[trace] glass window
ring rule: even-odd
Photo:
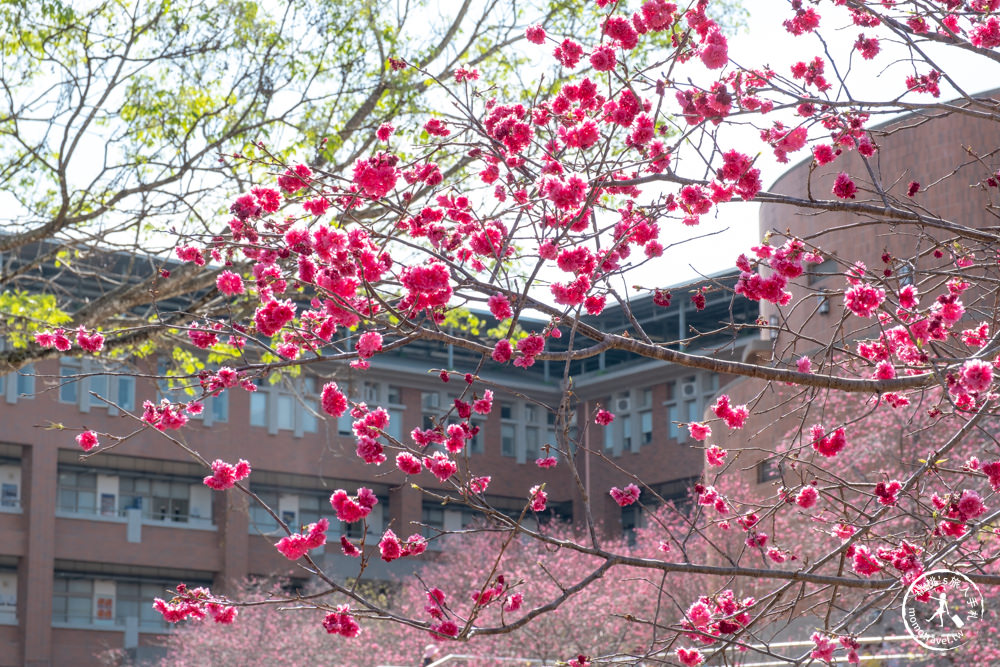
[[[211,398],[210,403],[213,422],[228,422],[228,404],[229,392],[222,392],[222,393]]]
[[[433,410],[439,407],[440,398],[438,392],[423,392],[421,396],[421,402],[423,410]]]
[[[304,399],[305,406],[300,406],[302,430],[308,433],[315,433],[318,429],[318,422],[315,414],[318,409],[318,405],[316,401],[311,399]]]
[[[781,479],[781,468],[777,459],[772,458],[761,461],[757,464],[757,483],[763,483]]]
[[[350,436],[353,432],[353,424],[354,418],[348,411],[338,418],[337,423],[338,435],[345,436]]]
[[[252,534],[261,533],[267,534],[277,532],[279,528],[277,521],[265,510],[261,504],[252,499],[250,502],[249,514],[250,522],[249,529]],[[257,496],[269,507],[276,511],[278,507],[278,491],[264,491],[253,489]]]
[[[62,577],[57,576],[54,581],[53,600],[53,615],[52,619],[54,622],[88,624],[93,623],[93,581],[89,579]]]
[[[286,394],[277,394],[277,413],[278,429],[294,430],[295,401],[293,396]]]
[[[621,415],[623,435],[623,448],[630,451],[632,439],[632,419],[630,414]]]
[[[696,422],[700,421],[701,413],[697,401],[689,401],[685,403],[686,411],[686,420],[689,422]]]
[[[18,492],[18,488],[17,484],[9,483],[0,484],[0,506],[7,507],[16,507],[19,505]]]
[[[87,378],[86,383],[86,390],[88,393],[92,392],[103,398],[111,399],[108,389],[109,385],[108,380],[110,379],[105,375],[98,375]],[[90,396],[91,404],[96,407],[107,407],[107,404],[97,398]]]
[[[403,435],[403,410],[391,409],[388,412],[390,418],[386,433],[397,440],[402,441]]]
[[[96,474],[92,472],[78,471],[60,471],[58,477],[58,499],[59,509],[65,512],[95,514],[97,509]]]
[[[603,444],[604,448],[609,450],[613,449],[615,440],[614,432],[615,428],[613,423],[601,427],[603,434]]]
[[[641,444],[648,444],[652,442],[653,435],[652,412],[647,410],[640,413],[640,426],[642,434],[642,439]]]
[[[160,521],[187,522],[190,508],[190,485],[186,483],[159,481],[154,481],[152,487],[152,519]]]
[[[135,409],[135,378],[130,376],[120,376],[116,377],[117,389],[116,403],[124,410],[131,411]]]
[[[501,419],[512,419],[513,408],[511,404],[507,403],[501,403]]]
[[[503,424],[501,427],[501,456],[516,457],[515,431],[515,426],[512,424]]]
[[[475,434],[467,441],[467,449],[470,454],[482,453],[484,450],[484,445],[483,422],[477,421],[472,421],[470,424]]]
[[[400,387],[390,385],[388,388],[388,403],[395,405],[402,405],[402,391]]]
[[[299,495],[299,522],[303,527],[310,524],[315,523],[322,517],[325,509],[329,507],[328,497],[310,494],[308,495]]]
[[[812,285],[822,280],[827,276],[838,273],[839,269],[837,262],[833,259],[827,259],[818,265],[813,267],[808,276],[808,284]]]
[[[668,415],[668,428],[669,436],[674,439],[679,439],[679,428],[677,423],[680,419],[678,407],[676,404],[670,404],[667,409]]]
[[[74,379],[66,379],[77,374],[80,369],[61,364],[59,370],[60,377],[62,383],[59,390],[59,398],[60,402],[76,404],[78,398],[78,391],[79,381]]]
[[[20,397],[31,398],[35,390],[35,379],[34,375],[35,371],[32,363],[18,370],[16,390]]]
[[[529,461],[532,461],[539,457],[540,451],[540,433],[538,427],[527,427],[525,430],[525,434],[526,456]]]
[[[440,508],[423,506],[422,511],[422,535],[427,538],[436,537],[444,527],[444,510]]]
[[[251,426],[255,426],[262,427],[267,425],[267,394],[260,390],[250,394],[250,422]]]
[[[529,423],[533,423],[537,421],[537,407],[532,404],[526,404],[524,407],[524,421]]]

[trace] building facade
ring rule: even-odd
[[[274,519],[235,489],[215,493],[201,482],[206,472],[163,434],[142,429],[131,415],[145,401],[184,396],[154,377],[165,373],[168,359],[133,370],[69,358],[38,363],[0,381],[0,666],[92,665],[100,649],[127,648],[143,656],[168,627],[150,605],[180,581],[224,592],[227,584],[251,575],[303,575],[272,546],[282,536]],[[408,481],[391,463],[369,467],[356,454],[350,418],[324,419],[317,409],[316,389],[331,378],[348,391],[351,399],[385,407],[391,415],[389,434],[406,442],[412,428],[434,426],[466,387],[459,377],[446,384],[427,369],[476,370],[481,358],[441,344],[418,343],[375,358],[366,372],[340,367],[308,368],[302,377],[262,386],[253,394],[237,389],[206,401],[204,413],[182,430],[169,433],[209,460],[246,458],[253,466],[249,487],[292,527],[331,518],[330,545],[314,557],[337,577],[356,576],[357,561],[340,555],[338,535],[361,538],[359,524],[338,525],[328,499],[335,489],[371,488],[380,500],[369,520],[367,544],[375,544],[387,525],[403,537],[418,531],[431,538],[474,521],[475,515],[458,504],[445,505],[413,488],[410,481],[441,495],[449,490],[426,472]],[[634,528],[643,520],[636,506],[622,511],[606,491],[638,474],[665,498],[686,499],[693,479],[701,475],[703,454],[676,424],[698,419],[728,379],[610,351],[569,365],[540,362],[528,370],[487,365],[480,376],[499,385],[492,413],[479,421],[480,430],[461,456],[463,469],[492,476],[488,498],[493,507],[516,517],[523,511],[531,485],[545,481],[549,499],[548,519],[570,520],[583,516],[581,495],[565,464],[543,471],[533,463],[554,444],[554,418],[543,406],[558,405],[564,373],[572,377],[577,416],[573,431],[581,446],[573,452],[596,517],[611,533]],[[669,309],[640,298],[632,304],[636,319],[654,340],[674,341],[732,319],[751,324],[758,318],[755,303],[736,304],[722,286],[735,280],[732,274],[714,279],[705,310],[696,310],[682,289]],[[61,425],[117,434],[137,433],[109,451],[85,457]],[[754,334],[739,338],[729,333],[701,339],[697,351],[738,359]],[[610,309],[592,322],[607,331],[626,332],[633,325],[622,312]],[[608,428],[594,427],[585,417],[601,405],[618,416]],[[365,577],[388,578],[389,568],[375,558]]]

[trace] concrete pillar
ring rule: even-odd
[[[22,497],[27,535],[25,557],[20,560],[18,593],[19,621],[23,654],[23,664],[27,667],[52,667],[52,602],[54,581],[55,519],[58,473],[57,448],[44,434],[36,443],[23,447],[22,470]]]
[[[214,499],[214,511],[222,555],[222,570],[217,574],[214,586],[221,594],[227,586],[237,584],[247,577],[249,566],[249,526],[248,497],[235,488],[220,492],[216,492]]]

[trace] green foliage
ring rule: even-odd
[[[71,317],[58,307],[57,299],[53,295],[27,293],[21,290],[13,290],[0,293],[0,318],[2,318],[2,332],[9,345],[15,349],[26,348],[33,339],[32,335],[36,330],[63,325],[70,321]]]

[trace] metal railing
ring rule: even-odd
[[[516,657],[486,656],[467,654],[448,654],[430,663],[427,667],[446,667],[460,660],[502,662],[525,666],[553,664],[539,659]],[[927,653],[903,652],[896,652],[873,655],[860,655],[861,664],[877,660],[887,660],[894,659],[908,661],[903,664],[910,664],[916,660],[931,658]],[[890,636],[873,636],[856,638],[859,644],[889,644],[913,640],[909,635],[892,635]],[[773,650],[784,648],[807,648],[815,645],[811,641],[796,641],[778,642],[766,645],[754,645],[750,648]],[[742,667],[788,667],[790,660],[771,660],[769,661],[740,663]],[[635,658],[622,657],[609,659],[605,664],[635,664]],[[839,656],[833,659],[833,664],[847,664],[847,656]],[[377,667],[412,667],[395,665],[380,665]]]

